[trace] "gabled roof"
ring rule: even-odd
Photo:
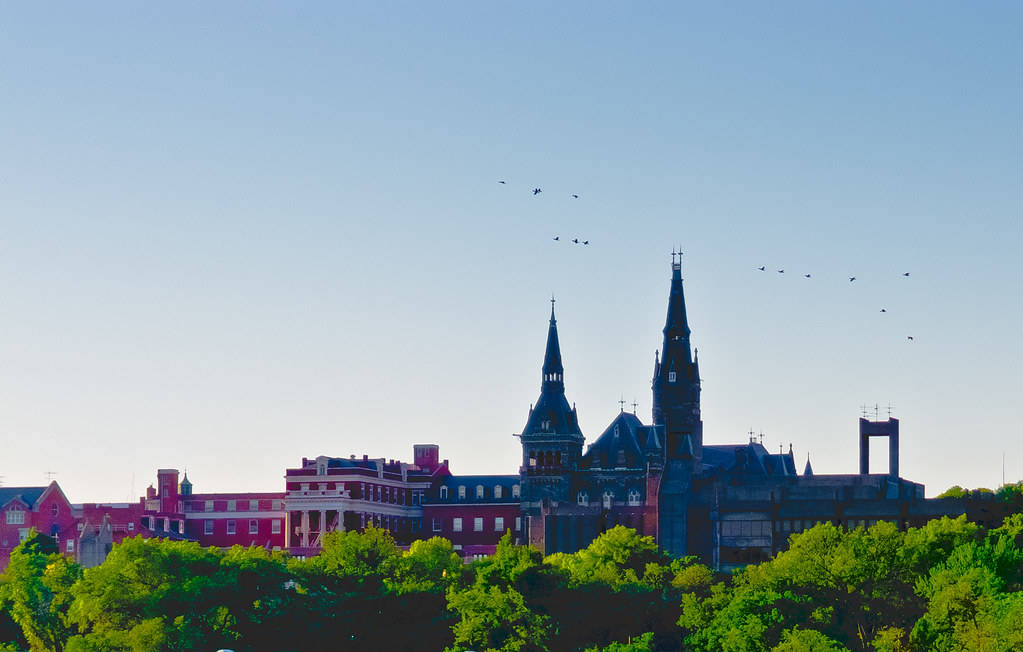
[[[623,466],[632,468],[643,466],[646,454],[657,453],[661,450],[662,431],[661,427],[644,425],[635,414],[621,411],[597,439],[589,447],[583,457],[583,466],[600,467],[618,467]]]
[[[796,469],[792,453],[771,454],[761,443],[751,441],[742,444],[724,445],[703,445],[703,462],[705,468],[753,475],[784,476],[796,476]]]
[[[15,500],[19,500],[28,506],[33,509],[48,488],[46,485],[39,487],[0,487],[0,508],[4,507],[9,503]]]

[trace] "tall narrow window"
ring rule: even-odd
[[[515,484],[513,485],[512,486],[512,497],[516,498],[520,497],[520,486],[519,484]]]
[[[483,531],[483,523],[484,519],[481,517],[474,517],[474,531],[479,532]]]
[[[258,520],[254,519],[249,519],[249,534],[258,534],[259,530],[258,525]]]
[[[589,502],[588,493],[585,491],[580,491],[577,495],[577,504],[581,506],[588,506]]]
[[[495,517],[495,529],[494,527],[495,532],[504,532],[504,517]]]
[[[214,521],[210,519],[206,519],[204,522],[204,535],[212,535],[214,532]]]
[[[440,489],[440,497],[443,501],[448,499],[448,488],[442,486]]]
[[[499,485],[495,485],[493,490],[494,498],[498,499],[502,498],[502,487]]]
[[[484,487],[481,485],[477,485],[476,490],[476,498],[479,499],[483,499],[484,497]]]
[[[456,516],[453,520],[453,528],[452,528],[454,532],[462,532],[462,518]]]
[[[236,534],[236,520],[227,520],[226,531],[228,535],[232,535]]]
[[[461,499],[465,499],[466,497],[466,487],[464,486],[459,486],[458,489],[458,498]]]
[[[603,495],[603,506],[605,509],[609,509],[613,506],[614,498],[612,491],[605,491]]]

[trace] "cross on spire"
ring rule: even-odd
[[[631,405],[632,405],[633,409],[633,414],[635,415],[637,412],[638,404],[635,399],[634,399]]]
[[[625,403],[623,395],[619,400],[620,408],[620,412],[624,412],[624,407]]]

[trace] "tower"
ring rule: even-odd
[[[690,532],[697,529],[707,516],[691,506],[695,479],[702,469],[703,437],[700,409],[700,380],[698,362],[691,349],[681,271],[681,253],[672,254],[672,276],[667,315],[660,358],[656,357],[652,384],[654,425],[664,429],[664,462],[657,499],[658,543],[668,552],[677,556],[703,553],[706,542],[690,540]]]
[[[579,427],[575,408],[570,406],[565,395],[564,374],[554,308],[553,299],[542,372],[541,393],[536,403],[529,411],[527,422],[520,435],[523,456],[520,470],[522,491],[522,506],[526,516],[526,540],[544,550],[545,519],[552,503],[568,500],[570,476],[577,468],[582,452],[583,436]]]
[[[665,461],[691,459],[698,463],[702,458],[702,422],[700,412],[700,382],[698,357],[694,357],[690,343],[690,329],[688,325],[681,272],[681,253],[672,257],[672,278],[666,322],[663,332],[663,340],[660,356],[655,356],[655,361],[652,385],[653,389],[652,415],[654,424],[664,426],[665,442]]]

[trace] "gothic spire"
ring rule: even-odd
[[[682,253],[672,254],[672,278],[666,322],[664,329],[664,343],[662,347],[666,361],[670,351],[672,359],[678,359],[679,354],[683,355],[684,362],[689,363],[693,362],[691,354],[689,337],[691,333],[687,320],[681,271]]]
[[[552,306],[546,348],[542,372],[542,389],[543,393],[552,392],[564,393],[563,369],[554,308],[555,300],[552,295],[551,302]]]

